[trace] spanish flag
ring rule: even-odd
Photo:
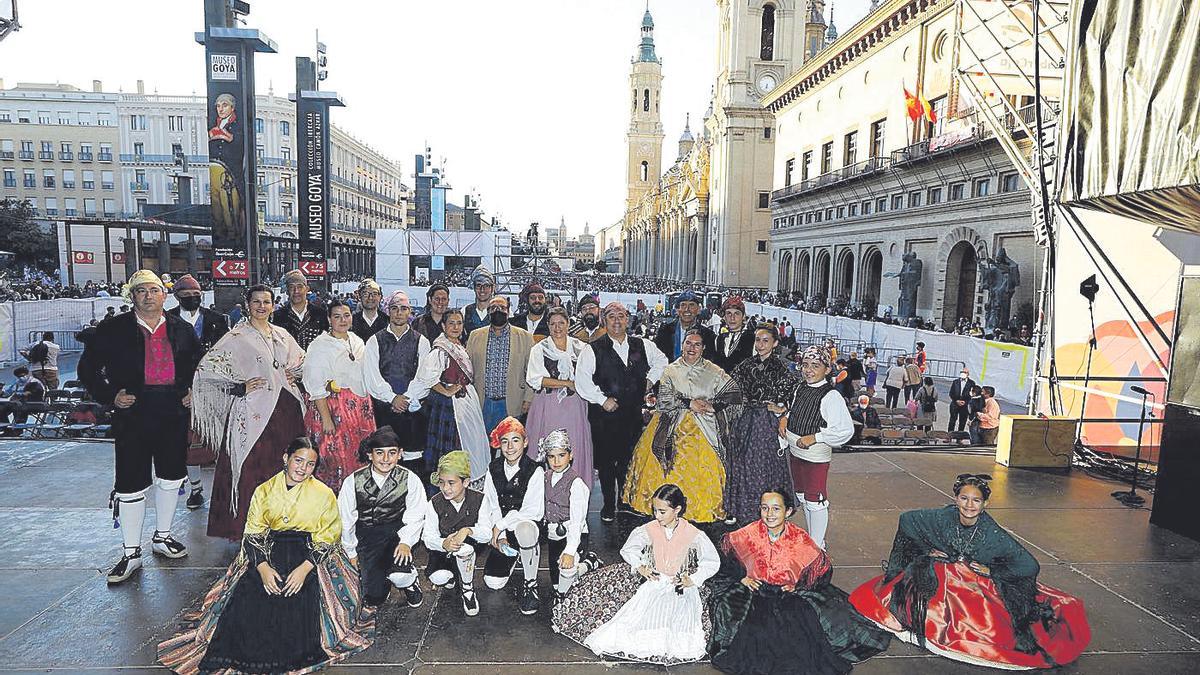
[[[923,94],[919,92],[918,95],[922,114],[926,117],[931,124],[937,124],[937,114],[928,100]]]
[[[919,99],[911,93],[904,86],[904,92],[907,114],[914,123],[918,120],[925,114],[925,107]]]

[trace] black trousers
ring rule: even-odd
[[[898,407],[899,400],[900,388],[891,386],[884,385],[886,393],[886,399],[885,406],[889,408],[894,408]]]
[[[962,406],[957,405],[957,402],[952,400],[950,403],[947,431],[955,431],[955,425],[957,419],[957,431],[963,431],[970,416],[969,407],[965,402]]]
[[[115,489],[118,493],[129,494],[139,492],[151,486],[152,481],[151,466],[158,479],[170,481],[187,478],[186,459],[190,413],[182,404],[182,394],[172,386],[146,386],[136,396],[136,402],[130,408],[117,410],[113,418],[113,429],[115,440],[116,474]]]
[[[427,419],[423,411],[397,413],[391,408],[391,404],[372,399],[374,417],[377,427],[390,426],[397,436],[402,449],[409,451],[424,451],[426,446],[427,426]]]
[[[642,431],[643,425],[640,407],[620,407],[614,412],[605,412],[594,406],[589,406],[589,421],[592,433],[594,463],[598,472],[603,499],[603,509],[610,512],[615,508],[623,487],[634,449]]]
[[[566,547],[566,538],[556,540],[550,539],[547,535],[549,561],[550,583],[557,586],[560,578],[560,570],[559,559],[563,553]],[[582,556],[588,549],[588,533],[583,533],[575,557],[575,564],[578,565]],[[544,522],[542,525],[543,532],[547,528]]]
[[[363,601],[367,606],[379,606],[386,600],[391,588],[391,583],[387,577],[394,572],[408,573],[413,571],[412,561],[400,566],[394,562],[394,552],[399,542],[398,531],[402,522],[393,522],[367,526],[356,524],[356,534],[358,538],[357,557]]]

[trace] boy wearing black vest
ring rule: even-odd
[[[459,450],[444,454],[438,461],[437,471],[431,476],[431,482],[439,487],[439,491],[430,499],[425,518],[422,538],[429,552],[429,558],[426,573],[432,583],[445,588],[449,587],[457,580],[462,596],[463,610],[468,617],[479,614],[479,605],[473,585],[476,556],[474,545],[470,540],[483,544],[490,542],[492,533],[491,510],[485,507],[483,493],[466,487],[470,477],[470,459],[466,452]]]
[[[491,462],[484,484],[485,507],[490,510],[493,522],[491,543],[484,569],[484,582],[490,589],[499,590],[505,587],[518,559],[522,565],[524,585],[519,595],[519,606],[522,614],[535,614],[538,608],[537,576],[540,554],[538,545],[539,527],[544,511],[544,469],[525,454],[528,444],[524,426],[511,416],[501,421],[491,435],[491,446],[499,448],[501,456]]]
[[[847,409],[845,401],[828,380],[831,369],[831,353],[827,347],[811,346],[803,352],[800,362],[800,371],[803,380],[794,391],[789,409],[779,421],[779,436],[786,440],[790,454],[790,469],[798,501],[803,505],[808,533],[820,548],[825,550],[825,537],[829,523],[827,483],[828,472],[833,450],[849,441],[854,431],[853,421]]]
[[[668,363],[667,358],[654,342],[627,335],[629,314],[623,303],[611,302],[604,308],[603,317],[607,334],[586,346],[580,355],[576,371],[576,388],[580,396],[589,403],[588,415],[593,438],[593,453],[603,495],[602,522],[614,521],[618,495],[622,493],[625,479],[635,446],[643,428],[642,411],[648,386],[657,382]]]
[[[342,545],[347,555],[359,570],[364,605],[377,608],[386,600],[392,585],[403,590],[409,607],[419,607],[424,599],[413,563],[412,549],[420,539],[427,507],[425,492],[417,475],[399,464],[402,453],[397,437],[390,427],[384,426],[361,441],[358,453],[360,462],[370,462],[346,478],[339,492],[338,503],[342,527]]]

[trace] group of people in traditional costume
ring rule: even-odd
[[[116,477],[111,503],[125,548],[108,581],[121,584],[140,568],[146,494],[153,490],[156,521],[150,549],[170,559],[188,555],[171,530],[177,501],[196,457],[216,456],[207,534],[242,542],[225,575],[183,619],[180,632],[159,646],[160,662],[176,671],[309,672],[365,649],[374,641],[376,611],[396,588],[410,608],[423,604],[420,558],[429,584],[456,591],[466,616],[480,614],[479,593],[505,590],[518,566],[522,580],[512,585],[520,614],[535,614],[543,607],[537,573],[547,550],[553,629],[602,656],[670,664],[707,659],[728,673],[841,673],[886,648],[892,635],[954,659],[1008,668],[1052,667],[1075,659],[1090,639],[1081,601],[1037,582],[1037,562],[984,511],[991,491],[986,476],[960,475],[950,507],[903,514],[885,573],[848,595],[832,584],[833,564],[826,551],[829,517],[828,474],[832,453],[854,434],[845,402],[829,381],[832,354],[822,345],[803,350],[794,371],[779,355],[780,335],[772,325],[747,325],[744,305],[735,297],[721,307],[726,326],[719,336],[699,322],[699,297],[681,293],[675,320],[664,323],[652,340],[632,336],[626,306],[585,297],[574,321],[535,285],[525,288],[528,311],[510,319],[507,299],[495,294],[495,278],[483,268],[472,279],[477,301],[461,309],[450,307],[447,287],[431,287],[425,314],[414,320],[410,297],[364,280],[357,314],[345,303],[309,304],[307,282],[297,271],[284,277],[285,303],[276,309],[276,290],[259,284],[246,290],[246,318],[218,337],[215,319],[180,301],[182,312],[163,312],[167,289],[153,272],[137,272],[126,286],[134,311],[101,324],[80,361],[79,374],[96,401],[115,407]],[[587,508],[598,481],[602,522],[614,522],[619,509],[649,519],[632,529],[615,564],[604,565],[589,546]],[[204,503],[197,477],[192,477],[191,502]],[[481,555],[483,589],[474,585]],[[805,529],[791,522],[803,509]]]

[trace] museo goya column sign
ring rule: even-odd
[[[298,179],[300,192],[299,211],[300,269],[309,277],[325,277],[330,242],[329,220],[330,216],[329,153],[329,102],[301,92],[297,107],[299,140],[298,163]]]

